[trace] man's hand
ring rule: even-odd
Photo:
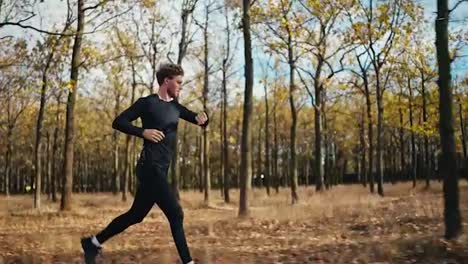
[[[163,132],[160,131],[155,129],[144,129],[143,133],[143,137],[146,139],[155,143],[162,141],[165,136],[164,136]]]
[[[195,118],[197,122],[198,125],[202,125],[206,123],[208,119],[207,114],[204,112],[200,113],[195,117]]]

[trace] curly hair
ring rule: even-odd
[[[170,63],[163,63],[165,64],[161,64],[156,74],[157,80],[159,85],[160,85],[164,82],[165,78],[170,78],[171,80],[174,76],[183,75],[184,75],[184,72],[181,66],[176,64]]]

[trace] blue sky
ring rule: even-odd
[[[450,24],[450,28],[452,31],[462,29],[464,26],[465,30],[468,28],[468,2],[464,2],[458,6],[458,8],[451,13],[451,17],[452,23]],[[456,59],[452,65],[452,74],[454,78],[458,76],[465,76],[468,74],[468,46],[464,46],[462,50],[460,55],[465,55],[466,57]],[[437,0],[419,0],[425,8],[425,12],[426,16],[430,21],[434,21],[436,17],[437,5]],[[449,0],[449,8],[452,8],[457,1]],[[434,27],[430,29],[434,31]],[[435,32],[431,35],[435,36]]]

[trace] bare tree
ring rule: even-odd
[[[198,0],[182,0],[181,21],[181,31],[180,38],[178,46],[178,51],[177,64],[182,66],[182,62],[187,52],[189,45],[192,41],[193,35],[191,37],[188,29],[189,23],[195,9]],[[172,157],[171,166],[171,180],[172,188],[178,200],[179,198],[179,182],[180,176],[179,157],[179,149],[178,138],[177,134],[175,139],[176,147]]]
[[[448,28],[450,11],[448,7],[448,0],[437,0],[437,17],[435,21],[436,41],[437,58],[439,77],[438,81],[439,89],[439,128],[442,151],[441,164],[440,170],[444,180],[443,188],[444,194],[444,208],[445,238],[450,239],[457,238],[462,232],[461,216],[459,205],[459,193],[455,143],[454,130],[453,97],[451,83],[451,60],[448,45]]]
[[[48,79],[49,70],[53,61],[54,56],[57,51],[57,48],[64,37],[64,35],[73,22],[72,18],[72,14],[69,1],[67,1],[68,6],[67,11],[67,18],[63,29],[62,30],[62,35],[58,36],[59,37],[50,36],[47,42],[50,44],[49,51],[46,57],[45,64],[42,71],[42,82],[40,98],[40,104],[38,113],[37,117],[36,130],[35,144],[34,149],[34,177],[35,181],[34,204],[34,208],[40,208],[41,184],[41,177],[42,179],[41,171],[42,167],[41,160],[43,151],[41,151],[42,147],[42,128],[44,117],[44,112],[46,105],[46,96],[47,88],[49,84]]]
[[[251,129],[252,107],[254,72],[252,54],[251,27],[250,9],[252,2],[251,0],[243,0],[242,28],[244,39],[245,74],[245,81],[243,115],[242,134],[241,151],[240,186],[239,213],[239,217],[244,217],[249,215],[249,207],[248,198],[251,187],[251,179],[252,169],[251,164],[252,156],[251,149],[252,135]]]

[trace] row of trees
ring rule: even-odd
[[[453,180],[446,191],[458,197],[449,200],[451,205],[459,204],[455,170],[448,178],[444,168],[457,169],[448,163],[447,151],[451,153],[450,162],[466,162],[467,78],[455,81],[453,114],[447,112],[448,103],[436,103],[444,90],[436,66],[442,67],[426,31],[429,23],[425,18],[423,7],[412,1],[354,1],[350,0],[310,1],[291,0],[271,1],[209,1],[185,0],[177,2],[177,11],[170,11],[166,2],[144,1],[66,1],[66,14],[59,27],[46,30],[27,22],[34,21],[39,2],[23,0],[21,7],[0,2],[0,30],[15,27],[42,33],[35,42],[21,37],[5,35],[0,36],[3,49],[0,54],[0,94],[2,109],[8,110],[1,117],[3,139],[0,143],[2,171],[1,190],[5,193],[34,190],[34,206],[39,209],[42,192],[55,201],[60,189],[62,210],[71,210],[72,192],[103,191],[121,192],[123,201],[135,188],[134,165],[141,147],[140,142],[111,130],[110,124],[115,116],[139,97],[154,92],[155,74],[159,63],[168,60],[183,65],[187,72],[186,94],[181,100],[192,108],[207,111],[213,119],[209,128],[203,130],[183,123],[179,125],[178,146],[170,170],[172,186],[177,195],[180,188],[198,188],[205,193],[205,202],[209,204],[212,186],[219,189],[226,202],[230,202],[229,189],[240,187],[240,215],[248,215],[248,194],[252,184],[278,190],[280,186],[290,186],[292,204],[299,200],[297,186],[315,184],[317,192],[352,177],[368,186],[371,191],[384,195],[384,181],[424,179],[428,187],[436,177]],[[454,60],[464,41],[462,32],[456,32],[449,45],[453,51],[448,63]],[[450,151],[443,147],[450,134],[438,135],[439,126],[453,132]],[[243,40],[244,60],[239,59],[239,41]],[[240,83],[242,66],[245,62],[245,84]],[[439,122],[438,113],[444,114],[443,119],[451,124]],[[450,85],[450,76],[443,79]],[[448,17],[449,9],[442,13]]]

